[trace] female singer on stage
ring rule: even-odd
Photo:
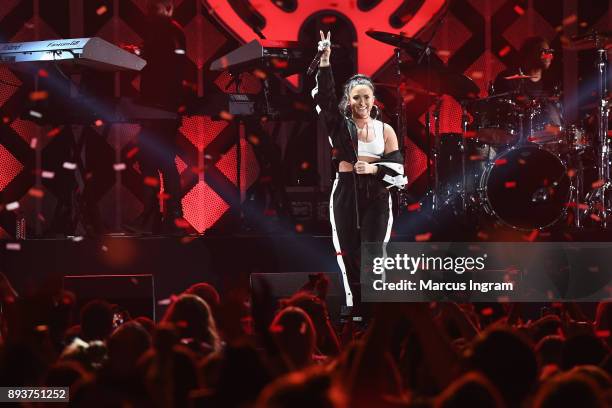
[[[317,85],[313,92],[319,114],[324,120],[332,147],[332,160],[337,173],[330,199],[330,218],[334,243],[345,289],[347,306],[353,306],[353,291],[360,282],[360,258],[361,242],[387,243],[389,239],[393,220],[390,194],[388,189],[393,186],[403,188],[407,181],[403,174],[403,157],[399,150],[397,137],[392,127],[377,119],[379,110],[374,104],[374,85],[371,79],[364,75],[354,75],[345,83],[342,101],[338,103],[330,64],[331,44],[329,31],[327,37],[320,31],[319,50],[323,50],[316,79]]]

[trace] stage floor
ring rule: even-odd
[[[198,282],[210,282],[224,295],[235,289],[249,290],[251,273],[308,273],[325,272],[335,274],[339,272],[331,236],[299,234],[275,235],[235,235],[230,236],[140,237],[121,235],[109,235],[97,238],[29,239],[18,241],[0,241],[0,267],[19,293],[48,285],[53,280],[62,280],[64,276],[98,276],[153,275],[156,314],[158,318],[165,309],[164,300],[182,292],[191,285]],[[421,231],[415,235],[392,235],[391,241],[413,242],[420,239],[443,242],[450,241],[612,241],[612,231],[597,229],[573,229],[565,228],[555,231],[533,232],[500,230],[483,235],[463,234],[456,229],[449,234],[441,233],[442,228],[431,234]],[[307,279],[304,274],[300,279]]]
[[[223,294],[235,288],[249,288],[249,276],[254,273],[304,272],[338,272],[338,267],[332,242],[330,236],[289,235],[285,236],[235,236],[228,237],[150,237],[106,236],[95,239],[88,238],[66,239],[30,239],[19,241],[3,241],[0,250],[0,268],[7,276],[18,292],[47,285],[51,278],[61,278],[65,276],[101,275],[152,275],[154,279],[155,297],[158,301],[180,293],[195,282],[210,282]]]

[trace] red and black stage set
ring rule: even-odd
[[[332,33],[334,83],[340,85],[356,72],[373,77],[378,118],[395,129],[407,179],[406,187],[392,190],[393,240],[531,241],[536,240],[607,240],[611,219],[607,73],[612,11],[607,1],[586,2],[567,0],[553,6],[546,0],[426,0],[274,1],[175,0],[172,27],[150,23],[146,0],[7,0],[0,7],[0,227],[3,269],[23,282],[34,278],[15,273],[24,269],[68,275],[159,273],[178,270],[174,287],[199,280],[203,275],[219,284],[257,272],[337,272],[328,201],[338,164],[330,159],[329,133],[318,118],[311,92],[316,77],[305,73],[315,54],[320,30]],[[177,290],[167,282],[154,288],[162,298]]]
[[[609,51],[612,47],[612,0],[0,0],[0,402],[15,402],[17,387],[64,387],[73,406],[246,407],[605,407],[612,401],[612,267],[609,258],[612,233],[612,157],[610,131]]]

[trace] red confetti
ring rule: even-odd
[[[430,232],[426,232],[428,233],[418,234],[415,237],[415,241],[419,242],[428,241],[431,239],[432,235],[432,233]]]
[[[138,147],[134,147],[127,152],[126,157],[128,158],[132,158],[138,153],[139,149]]]
[[[488,234],[484,233],[486,232],[479,231],[477,234],[477,237],[482,240],[487,240],[489,238]]]
[[[104,122],[102,120],[98,119],[94,122],[94,125],[98,127],[99,127],[103,126]]]
[[[42,198],[44,195],[44,191],[40,189],[36,188],[31,188],[28,192],[29,195],[36,198]]]
[[[491,307],[487,307],[481,310],[481,314],[484,316],[492,316],[493,314],[493,309]]]
[[[534,242],[538,236],[539,234],[539,230],[535,229],[530,233],[530,235],[526,237],[526,240],[530,242]]]
[[[101,5],[96,11],[96,13],[99,17],[100,16],[104,14],[108,11],[108,9],[105,5]]]
[[[159,185],[159,181],[157,178],[153,177],[145,177],[144,180],[144,184],[151,187],[158,187]]]
[[[39,101],[44,100],[48,98],[48,92],[44,91],[34,91],[29,94],[29,97],[31,101]]]
[[[515,181],[507,181],[509,182],[505,182],[505,188],[515,188],[517,184]]]
[[[6,116],[4,117],[3,118],[3,122],[4,124],[8,124],[10,121],[10,117]]]
[[[563,25],[570,25],[574,23],[578,20],[578,18],[576,14],[572,14],[564,19],[563,21]]]
[[[49,76],[48,72],[44,69],[40,68],[42,69],[39,69],[38,74],[39,77],[47,78]]]
[[[497,166],[499,165],[503,165],[507,164],[507,159],[499,159],[495,160],[494,164]]]
[[[178,218],[174,220],[176,227],[183,229],[188,229],[190,226],[189,222],[183,218]]]
[[[62,130],[58,127],[51,129],[47,134],[48,137],[54,137],[58,135],[61,131]]]
[[[596,330],[595,333],[597,337],[602,338],[606,338],[610,337],[610,330]]]
[[[310,164],[309,163],[305,161],[306,162],[302,162],[300,167],[301,167],[302,170],[307,170],[310,166]]]
[[[304,228],[302,224],[296,224],[295,227],[296,232],[301,233],[304,231]]]
[[[511,47],[508,45],[501,49],[498,53],[499,56],[502,57],[506,56],[511,50]]]
[[[407,210],[410,211],[419,211],[421,208],[421,204],[418,202],[407,206]]]
[[[229,121],[230,121],[233,119],[233,115],[226,111],[222,111],[220,112],[219,113],[219,117],[224,120]]]
[[[594,214],[590,214],[590,218],[594,221],[597,222],[601,222],[601,217],[597,216],[599,215]]]
[[[251,136],[248,136],[248,141],[252,144],[256,146],[260,144],[260,140],[257,136],[253,135],[249,135]]]
[[[525,14],[525,10],[521,7],[519,5],[515,5],[514,7],[514,11],[519,15],[523,15]]]
[[[194,236],[186,236],[181,238],[181,244],[188,244],[197,238]]]

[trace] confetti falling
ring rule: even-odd
[[[30,116],[34,117],[39,119],[43,117],[43,116],[40,112],[32,110],[29,111]]]
[[[44,197],[44,191],[40,189],[32,187],[28,192],[29,195],[36,198],[40,198]]]
[[[577,22],[578,18],[576,14],[573,14],[563,19],[563,25],[570,25],[576,22]]]
[[[495,160],[494,164],[497,166],[503,165],[507,164],[507,159],[498,159],[496,160]]]
[[[61,128],[57,127],[52,129],[47,133],[48,138],[49,137],[54,137],[58,135],[61,132]]]
[[[52,171],[48,171],[44,170],[41,173],[41,177],[47,179],[53,179],[55,175],[56,174]]]
[[[220,112],[219,113],[219,117],[224,120],[229,121],[230,121],[233,119],[233,115],[226,111],[222,111]]]
[[[421,209],[421,205],[418,201],[417,203],[414,203],[407,206],[407,210],[412,212],[416,211],[420,211]]]
[[[126,164],[124,163],[116,163],[113,165],[113,169],[116,171],[124,171],[126,168]]]
[[[108,10],[107,6],[103,5],[96,9],[96,13],[98,16],[102,16],[104,14],[108,12]]]
[[[493,309],[490,307],[486,307],[481,310],[481,314],[484,316],[492,316],[493,314]]]
[[[129,159],[133,158],[138,153],[139,149],[138,147],[133,147],[133,148],[129,150],[126,154],[126,157]]]
[[[418,234],[415,237],[415,241],[419,242],[428,241],[431,239],[432,235],[432,233],[430,232],[426,232],[428,233]]]
[[[501,49],[498,53],[499,56],[502,57],[506,56],[511,50],[511,47],[508,45]]]
[[[6,243],[6,247],[5,245],[6,250],[15,251],[20,251],[21,249],[21,244],[19,243]]]
[[[539,234],[539,230],[535,229],[526,237],[526,240],[530,242],[534,242],[535,241]]]
[[[152,187],[159,187],[159,181],[157,178],[153,177],[145,177],[143,181],[145,185]]]
[[[64,162],[62,165],[63,168],[69,170],[75,170],[77,167],[78,166],[74,163],[70,162]]]
[[[20,206],[19,202],[15,201],[15,202],[8,203],[5,205],[5,209],[8,211],[12,211],[16,210],[20,208]]]
[[[30,100],[33,101],[39,101],[44,100],[48,98],[48,92],[44,91],[34,91],[36,92],[31,92],[29,95]]]

